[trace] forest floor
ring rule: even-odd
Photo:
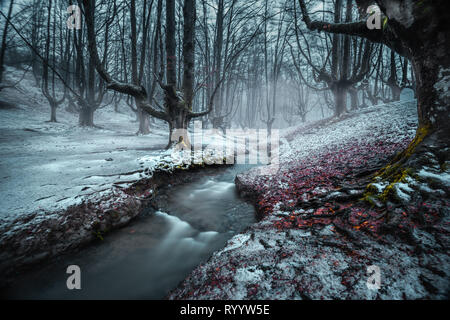
[[[429,168],[418,173],[414,189],[409,177],[403,177],[393,185],[387,186],[373,179],[373,174],[384,166],[413,139],[417,126],[416,101],[402,101],[353,112],[338,119],[333,118],[281,130],[280,166],[268,166],[276,174],[268,175],[258,167],[236,177],[236,185],[241,194],[255,204],[260,221],[229,241],[226,246],[197,268],[168,297],[174,299],[381,299],[449,298],[449,168]],[[50,111],[47,103],[31,77],[27,76],[15,89],[3,89],[0,98],[0,271],[10,271],[20,265],[30,265],[75,248],[129,222],[147,206],[157,185],[167,183],[167,176],[181,169],[163,149],[167,142],[167,126],[159,121],[152,125],[150,136],[135,136],[138,125],[125,105],[121,106],[120,113],[113,113],[112,106],[96,111],[93,121],[101,128],[79,128],[76,115],[62,108],[57,111],[58,123],[47,123]],[[394,189],[398,200],[393,203],[383,201],[382,197],[365,198],[369,183],[376,189]],[[380,289],[368,288],[367,266],[380,269]],[[21,73],[11,69],[7,73],[13,80],[20,78]]]
[[[448,168],[425,168],[412,178],[406,175],[388,187],[374,180],[374,174],[408,146],[414,136],[417,126],[416,101],[402,102],[373,107],[336,119],[329,119],[300,127],[284,135],[281,147],[280,166],[276,175],[264,176],[258,167],[237,176],[236,185],[242,196],[246,197],[254,203],[261,219],[245,232],[232,238],[223,249],[217,252],[205,263],[198,267],[169,295],[170,299],[421,299],[431,298],[448,299],[450,290],[449,215],[450,176]],[[367,187],[372,182],[372,188],[383,190],[395,190],[395,202],[381,197],[367,198]]]
[[[143,205],[124,192],[134,183],[149,174],[143,171],[156,166],[166,154],[163,150],[167,143],[167,125],[158,121],[151,126],[151,134],[143,136],[135,134],[138,128],[135,116],[123,101],[118,112],[114,112],[112,105],[97,110],[94,115],[95,128],[83,128],[78,126],[78,114],[68,111],[66,102],[57,111],[57,123],[49,123],[50,110],[49,105],[29,71],[17,87],[1,90],[0,99],[0,266],[19,267],[23,264],[35,262],[92,238],[92,224],[102,217],[102,213],[95,214],[83,213],[82,206],[87,203],[95,203],[104,208],[129,205],[129,213],[119,213],[118,224],[124,224],[138,214],[132,211]],[[23,71],[8,67],[6,71],[6,78],[12,84],[22,77]],[[59,248],[54,248],[59,239]],[[84,224],[87,230],[81,231]]]
[[[114,183],[139,179],[139,174],[135,172],[142,168],[142,157],[158,156],[167,144],[167,126],[159,121],[152,125],[151,134],[144,136],[136,136],[138,125],[133,114],[126,105],[121,104],[120,113],[114,113],[112,105],[94,112],[94,122],[100,128],[83,128],[78,126],[78,115],[67,111],[65,104],[57,110],[57,123],[46,122],[50,116],[50,109],[47,101],[29,73],[16,89],[4,89],[0,95],[0,222],[13,219],[20,215],[41,210],[48,212],[64,208],[79,203],[88,195],[110,189]],[[20,72],[9,67],[6,75],[14,79],[21,76]]]
[[[0,269],[6,279],[8,273],[18,271],[23,267],[30,266],[62,253],[73,250],[96,239],[103,237],[105,233],[128,223],[145,209],[152,197],[152,193],[159,185],[168,183],[175,172],[183,172],[196,166],[181,164],[171,157],[172,150],[165,150],[168,140],[168,125],[158,120],[151,124],[151,133],[147,135],[135,135],[138,127],[134,114],[122,100],[118,113],[114,112],[112,104],[97,110],[94,115],[95,128],[78,127],[78,114],[68,111],[66,102],[57,111],[57,123],[49,123],[50,106],[29,72],[16,87],[2,90],[0,97]],[[8,67],[6,71],[6,78],[11,84],[22,78],[23,71]],[[211,135],[203,139],[204,144],[220,143],[223,136]]]

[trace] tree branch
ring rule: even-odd
[[[350,35],[351,36],[356,36],[364,38],[376,43],[381,43],[386,45],[401,55],[405,56],[407,52],[401,42],[390,29],[389,24],[385,28],[380,30],[374,29],[370,30],[367,26],[366,21],[362,21],[347,23],[331,23],[320,21],[312,21],[308,14],[304,0],[298,0],[300,5],[303,17],[303,20],[308,28],[313,31],[323,31],[329,33]]]

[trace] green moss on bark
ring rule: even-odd
[[[405,150],[400,153],[388,164],[376,173],[373,178],[373,182],[367,185],[363,198],[361,200],[368,202],[373,206],[376,205],[376,199],[385,203],[390,199],[395,201],[399,200],[394,186],[399,183],[407,183],[408,177],[415,178],[414,169],[412,168],[405,167],[405,163],[414,153],[419,145],[430,133],[431,126],[427,125],[418,128],[415,138],[411,142]],[[388,184],[387,185],[380,194],[379,190],[373,184],[374,183]]]

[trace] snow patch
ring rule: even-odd
[[[450,174],[447,172],[435,173],[431,171],[427,171],[426,168],[422,168],[418,173],[418,176],[422,178],[429,178],[434,179],[439,181],[443,184],[448,187],[450,187]]]

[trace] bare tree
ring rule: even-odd
[[[11,0],[8,9],[7,18],[3,29],[1,46],[0,51],[0,84],[2,83],[3,79],[4,65],[4,61],[6,49],[8,30],[9,23],[8,22],[11,18],[14,2],[14,0]]]
[[[431,2],[391,0],[357,1],[358,4],[366,6],[371,3],[376,3],[387,19],[385,27],[380,30],[367,28],[366,20],[349,23],[329,23],[325,21],[313,21],[310,17],[304,0],[299,0],[300,6],[303,13],[303,19],[309,29],[323,31],[336,34],[343,34],[361,37],[376,43],[382,43],[401,55],[407,57],[412,63],[417,81],[418,115],[419,125],[416,136],[407,149],[396,157],[387,169],[383,170],[383,177],[390,179],[406,167],[419,169],[438,161],[443,165],[448,159],[448,148],[450,133],[449,109],[450,99],[448,92],[448,88],[450,81],[450,58],[448,54],[450,32],[448,24],[450,13],[442,10],[447,2],[440,0]]]
[[[58,99],[56,94],[55,73],[52,71],[51,78],[51,90],[49,90],[49,65],[44,63],[42,69],[43,67],[41,86],[42,93],[49,102],[51,111],[50,122],[56,122],[56,111],[59,105],[61,105],[65,100],[67,91],[65,87],[62,96]],[[45,57],[48,62],[52,61],[52,65],[56,66],[56,46],[55,42],[56,38],[56,13],[54,9],[52,13],[53,0],[49,0],[47,6],[47,28],[45,46]],[[69,66],[70,54],[70,49],[69,45],[70,41],[70,33],[68,34],[68,38],[64,46],[62,36],[62,31],[60,35],[61,39],[61,47],[65,46],[65,50],[60,52],[60,57],[65,58],[64,61],[60,61],[66,68],[65,74],[66,74]],[[53,31],[51,28],[51,17],[53,17]],[[50,52],[52,52],[52,56],[50,59]],[[61,18],[59,22],[61,26]],[[51,41],[51,36],[52,38],[52,44]]]

